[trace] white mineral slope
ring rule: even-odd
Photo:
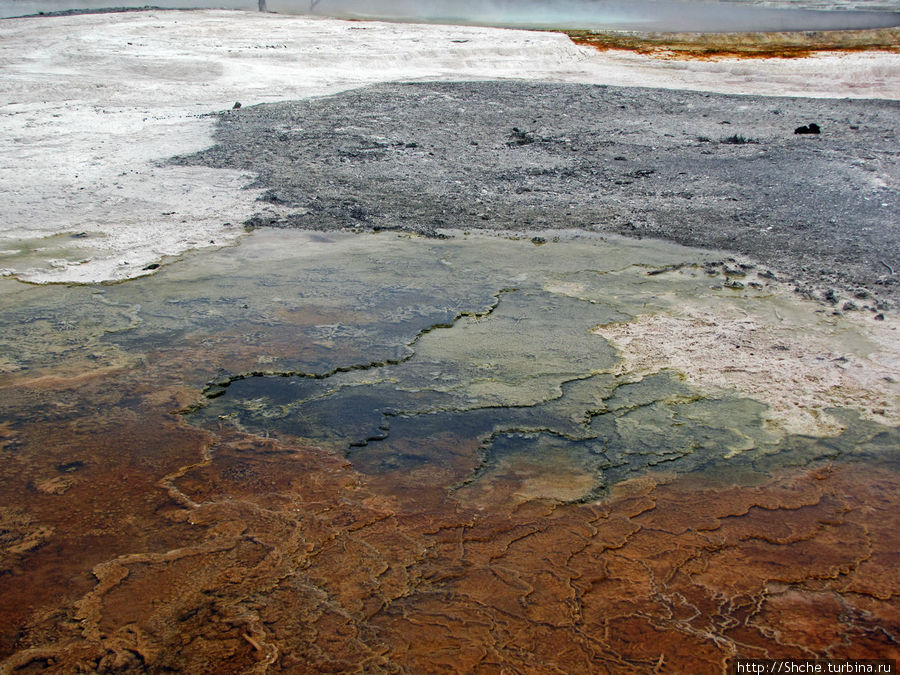
[[[167,166],[165,158],[210,146],[214,120],[204,114],[229,108],[238,100],[244,105],[330,94],[371,83],[402,80],[526,79],[780,95],[898,98],[900,91],[900,57],[889,54],[833,54],[798,60],[674,62],[620,52],[602,52],[574,45],[562,34],[470,27],[354,22],[222,10],[164,11],[0,20],[0,273],[33,282],[94,282],[125,279],[148,273],[144,267],[188,250],[233,242],[241,233],[240,223],[262,207],[256,190],[243,189],[253,178],[240,172]]]

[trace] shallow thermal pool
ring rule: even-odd
[[[515,499],[546,498],[567,501],[602,498],[612,484],[652,471],[683,472],[710,471],[749,476],[777,463],[801,464],[897,445],[897,346],[893,323],[842,317],[790,293],[764,270],[713,253],[669,245],[563,233],[552,240],[458,235],[444,240],[387,234],[367,235],[256,231],[237,247],[192,256],[149,277],[112,285],[35,287],[3,281],[3,379],[12,382],[33,373],[68,373],[93,368],[134,367],[160,350],[209,359],[191,367],[209,380],[190,383],[201,396],[183,411],[189,423],[212,429],[230,425],[256,435],[318,446],[348,457],[355,468],[367,474],[420,473],[436,487],[483,500],[497,476],[516,477]]]

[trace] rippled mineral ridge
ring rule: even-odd
[[[0,429],[3,497],[0,513],[0,648],[3,671],[186,672],[679,672],[718,673],[731,656],[896,657],[900,620],[897,610],[898,367],[895,318],[879,322],[831,314],[748,268],[743,288],[726,285],[731,262],[716,252],[558,231],[550,240],[457,234],[444,240],[389,233],[367,235],[260,230],[237,247],[193,256],[150,277],[104,286],[37,287],[0,279],[0,374],[5,413]],[[653,326],[666,320],[706,337],[713,325],[741,371],[732,379],[720,346],[691,352],[691,369],[653,344]]]

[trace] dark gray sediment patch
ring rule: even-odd
[[[195,155],[174,159],[176,163],[253,171],[259,176],[254,186],[266,189],[259,212],[247,225],[329,230],[350,228],[407,230],[432,235],[445,228],[526,231],[576,228],[671,240],[686,245],[734,251],[751,257],[832,304],[873,292],[881,303],[860,296],[853,304],[879,311],[897,300],[900,245],[896,214],[900,212],[897,125],[900,101],[842,100],[727,95],[638,88],[515,82],[383,84],[316,99],[245,107],[220,114],[215,146]],[[813,122],[823,130],[819,135],[794,135],[794,129]]]
[[[54,17],[63,17],[79,15],[94,14],[126,13],[131,12],[162,11],[172,11],[167,8],[156,5],[144,5],[142,6],[119,6],[88,8],[74,8],[55,10],[39,11],[20,15],[16,14],[0,17],[0,19],[17,18]],[[27,11],[32,11],[34,6],[30,5]],[[14,7],[3,11],[15,11]]]

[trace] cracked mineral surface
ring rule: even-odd
[[[456,233],[444,240],[397,233],[357,234],[264,229],[253,232],[237,247],[201,254],[125,284],[41,288],[0,279],[0,384],[3,400],[0,532],[0,668],[4,672],[464,672],[719,673],[733,656],[898,658],[897,492],[900,486],[896,317],[878,321],[834,312],[721,252],[563,231],[541,238]]]
[[[844,48],[883,45],[890,51],[826,53],[803,59],[673,59],[577,46],[560,33],[336,21],[245,12],[149,11],[0,21],[0,164],[3,168],[0,290],[0,673],[435,673],[721,673],[731,657],[899,657],[900,346],[897,315],[897,91],[896,31],[839,36]],[[821,37],[805,34],[763,45],[773,51],[812,47]]]

